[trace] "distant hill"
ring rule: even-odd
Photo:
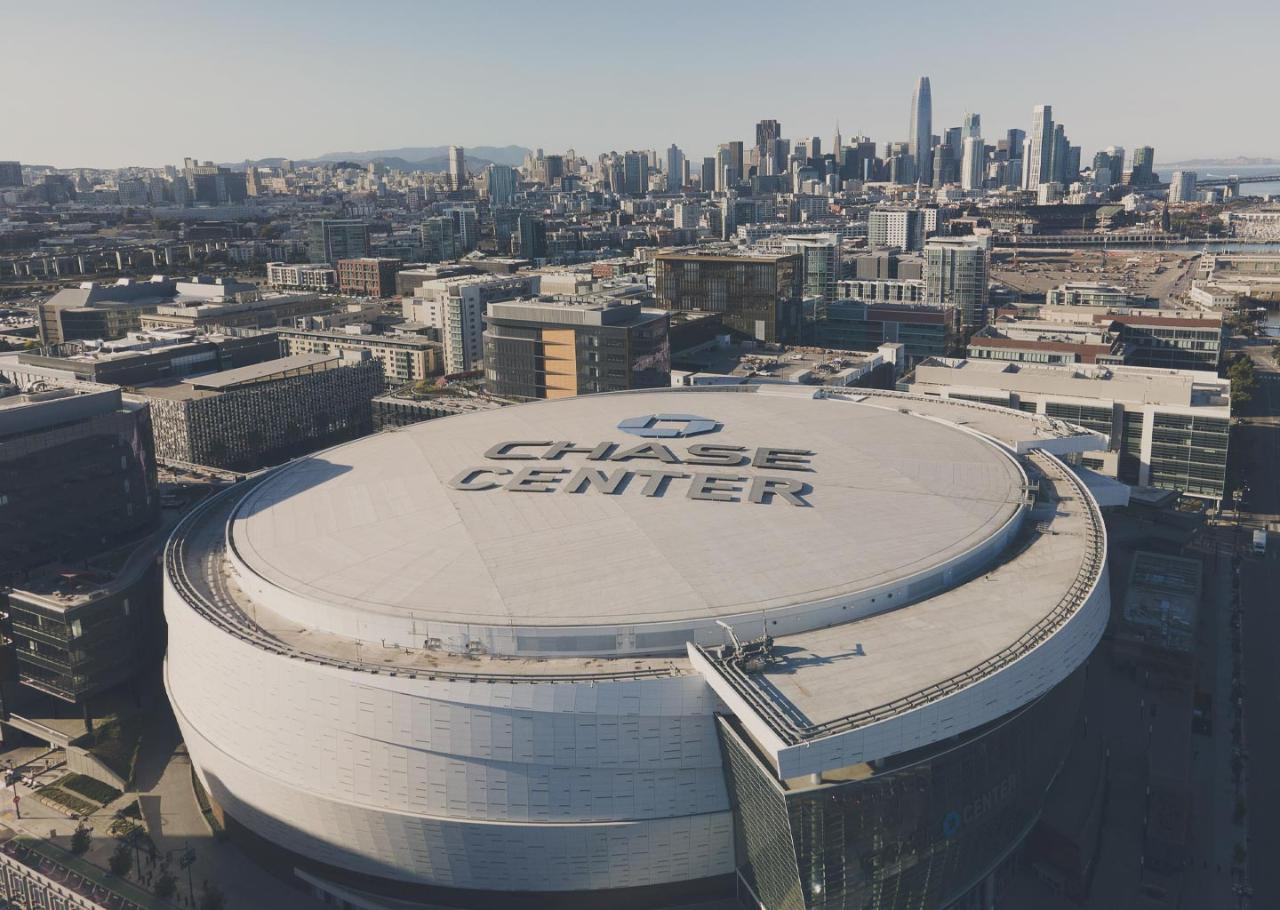
[[[391,167],[400,167],[405,170],[404,165],[426,170],[447,170],[448,146],[412,147],[357,152],[353,151],[327,153],[314,159],[321,162],[342,160],[363,163],[379,161]],[[486,146],[464,147],[465,155],[470,170],[473,161],[480,166],[495,163],[516,166],[520,165],[531,150],[520,146],[510,145],[503,147],[492,147]]]
[[[315,158],[293,159],[296,164],[328,164],[345,162],[361,166],[374,162],[402,171],[420,171],[445,172],[448,168],[448,146],[415,147],[357,152],[332,152]],[[480,146],[464,148],[468,170],[475,173],[492,163],[519,166],[532,150],[515,145],[503,147]],[[248,165],[260,167],[279,167],[287,159],[280,157],[269,157],[249,161]],[[233,170],[244,170],[246,161],[222,163]]]
[[[1159,166],[1166,167],[1180,166],[1185,167],[1205,167],[1209,166],[1226,167],[1275,166],[1280,166],[1280,159],[1264,157],[1255,157],[1238,156],[1229,158],[1205,158],[1171,162],[1160,162]]]

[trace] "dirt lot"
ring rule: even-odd
[[[1085,250],[1001,251],[993,254],[991,277],[1024,297],[1041,299],[1049,289],[1068,282],[1090,282],[1111,284],[1124,288],[1131,294],[1159,299],[1163,305],[1170,304],[1189,290],[1198,257],[1197,253],[1134,249],[1121,251]]]

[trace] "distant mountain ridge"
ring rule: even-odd
[[[1180,166],[1185,167],[1205,167],[1209,166],[1224,167],[1280,166],[1280,158],[1237,156],[1229,158],[1205,158],[1168,162],[1159,162],[1159,166],[1164,167]]]
[[[447,170],[448,146],[408,147],[357,152],[333,152],[324,154],[313,160],[322,161],[352,161],[363,164],[373,161],[380,161],[392,166],[395,159],[425,169],[432,169],[425,165],[443,162],[442,166],[433,169]],[[525,157],[531,153],[530,149],[514,145],[501,147],[482,146],[464,147],[464,154],[469,165],[473,160],[478,163],[495,163],[516,166],[522,164]]]
[[[338,162],[348,162],[360,165],[376,162],[397,170],[414,171],[445,172],[448,168],[448,146],[414,147],[356,152],[332,152],[313,158],[291,159],[297,164],[322,164]],[[468,170],[475,173],[492,163],[519,166],[532,151],[524,147],[512,145],[503,147],[463,147]],[[269,157],[254,160],[224,163],[223,166],[242,170],[247,165],[259,167],[279,167],[288,159],[281,157]]]

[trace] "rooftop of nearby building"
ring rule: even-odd
[[[1032,364],[985,360],[935,357],[924,360],[916,368],[913,390],[922,392],[933,386],[950,386],[1052,395],[1089,401],[1114,401],[1216,410],[1222,416],[1230,416],[1230,381],[1200,371],[1131,366],[1094,366],[1082,364]]]

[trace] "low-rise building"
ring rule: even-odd
[[[588,393],[669,386],[671,367],[668,312],[606,296],[587,296],[493,303],[489,307],[484,335],[485,386],[492,395],[518,399],[559,398]]]
[[[293,264],[281,262],[269,262],[266,267],[267,271],[267,282],[270,287],[286,290],[300,290],[320,292],[327,292],[337,290],[338,278],[337,270],[329,266],[308,264]]]
[[[899,343],[903,345],[905,364],[911,364],[926,358],[946,355],[951,323],[944,308],[921,305],[874,304],[851,299],[840,299],[828,307],[825,318],[816,325],[816,342],[827,347],[861,351],[876,351],[885,343]]]
[[[339,355],[301,354],[221,373],[141,387],[137,397],[152,405],[157,457],[162,461],[206,466],[236,471],[250,471],[372,431],[371,400],[385,389],[381,363],[366,352],[344,352]]]
[[[338,285],[340,293],[366,297],[392,297],[396,291],[396,277],[403,264],[402,259],[381,257],[377,258],[366,257],[357,259],[342,259],[337,262]]]
[[[1121,366],[1029,365],[978,360],[933,358],[917,365],[910,392],[1003,406],[1078,425],[1108,437],[1107,451],[1084,454],[1082,464],[1127,483],[1173,490],[1218,501],[1224,496],[1230,422],[1230,382],[1200,371]]]
[[[1107,284],[1092,282],[1068,282],[1046,291],[1045,304],[1052,306],[1097,306],[1109,308],[1127,307],[1134,305],[1132,296],[1122,288]]]
[[[328,355],[344,352],[366,352],[382,364],[384,378],[389,387],[395,387],[437,375],[441,372],[443,363],[443,346],[438,342],[416,335],[387,335],[374,333],[368,324],[356,324],[333,330],[316,330],[285,328],[275,330],[285,355],[318,354]]]

